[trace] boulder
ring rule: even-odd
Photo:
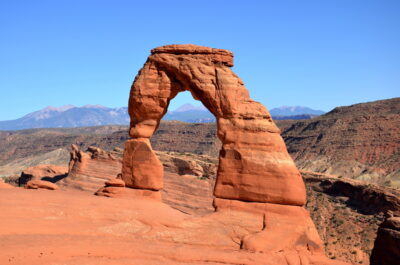
[[[137,189],[129,188],[125,187],[125,183],[122,179],[114,178],[106,181],[104,187],[100,188],[99,190],[95,192],[95,195],[100,196],[116,198],[128,198],[132,199],[140,197],[141,199],[142,197],[160,201],[161,201],[161,193],[158,191],[154,191],[143,189]]]
[[[26,189],[41,189],[56,190],[60,188],[55,184],[51,182],[42,180],[35,179],[27,182],[25,186]]]
[[[399,264],[400,258],[400,217],[395,217],[391,216],[384,221],[379,227],[378,232],[371,255],[371,265],[392,265]]]
[[[48,181],[53,183],[57,182],[66,177],[66,176],[68,172],[68,168],[63,166],[49,165],[45,164],[43,165],[39,165],[30,167],[26,169],[22,172],[20,177],[18,180],[18,185],[21,186],[25,185],[25,184],[31,180],[43,180]]]
[[[114,178],[116,179],[111,179],[105,182],[105,187],[125,187],[125,183],[122,179]]]

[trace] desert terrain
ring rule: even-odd
[[[131,126],[107,126],[59,129],[34,129],[0,132],[0,174],[5,182],[1,182],[0,257],[2,264],[275,264],[392,264],[398,257],[400,198],[398,186],[399,170],[399,98],[337,108],[326,114],[306,120],[273,121],[267,110],[259,103],[251,100],[243,83],[230,69],[233,64],[233,55],[230,51],[191,45],[170,45],[154,49],[132,85],[129,106]],[[172,97],[188,88],[218,118],[218,123],[160,122]]]

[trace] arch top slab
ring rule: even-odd
[[[157,190],[162,188],[162,169],[151,149],[150,142],[145,140],[151,137],[167,110],[170,100],[182,91],[190,91],[194,98],[201,101],[216,117],[218,128],[218,136],[222,143],[222,147],[219,159],[219,166],[214,194],[218,198],[255,202],[264,202],[291,205],[305,205],[305,189],[303,181],[293,161],[288,153],[284,142],[280,135],[280,131],[273,122],[267,109],[261,104],[251,99],[248,92],[240,78],[229,68],[233,66],[233,53],[226,50],[188,44],[186,45],[168,45],[153,49],[145,64],[136,77],[131,88],[129,102],[129,112],[131,119],[129,135],[133,138],[126,143],[122,174],[126,183],[131,183],[131,187]],[[141,150],[151,160],[145,163],[135,161],[141,156],[135,155],[136,150]],[[144,144],[150,148],[138,148],[138,141],[142,147]],[[154,173],[152,176],[150,165],[154,165]],[[140,165],[146,165],[144,170]]]

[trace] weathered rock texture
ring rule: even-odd
[[[21,186],[25,185],[28,182],[32,180],[42,180],[52,182],[54,183],[66,177],[66,176],[68,172],[68,168],[63,166],[51,165],[46,165],[41,165],[30,167],[24,170],[18,180],[18,185]]]
[[[161,201],[161,193],[158,191],[154,191],[142,189],[133,189],[125,188],[125,182],[118,178],[114,178],[116,179],[111,179],[105,182],[105,185],[96,192],[95,195],[100,196],[110,197],[117,198],[131,198],[131,199],[140,197],[141,198],[145,197],[159,201]]]
[[[69,164],[69,169],[68,176],[58,183],[62,186],[66,186],[88,191],[94,192],[104,185],[104,182],[117,176],[121,171],[122,158],[120,152],[107,152],[99,148],[90,146],[86,152],[81,151],[76,145],[72,145],[71,158]]]
[[[399,264],[400,258],[400,217],[390,217],[384,221],[379,228],[378,233],[372,253],[371,258],[371,265],[392,265]]]
[[[301,169],[352,178],[399,188],[400,182],[400,98],[394,98],[342,107],[337,107],[328,113],[310,120],[291,122],[281,122],[282,135],[297,166]]]
[[[189,153],[163,152],[161,151],[156,151],[157,156],[159,157],[163,164],[165,170],[176,173],[180,175],[191,175],[196,176],[202,178],[211,178],[215,179],[217,172],[217,165],[218,161],[216,158],[203,155],[196,155]]]
[[[57,185],[51,182],[37,179],[34,179],[29,181],[25,184],[25,188],[28,189],[42,189],[55,190],[59,189]]]
[[[128,141],[125,150],[122,177],[128,187],[158,190],[162,188],[162,177],[160,180],[160,163],[151,155],[152,151],[149,145],[144,148],[149,160],[141,167],[136,170],[133,166],[138,164],[136,152],[144,152],[134,148],[136,142],[142,142],[151,137],[157,128],[161,119],[166,112],[170,101],[181,91],[189,90],[195,99],[199,100],[217,117],[218,131],[218,136],[223,145],[220,152],[218,174],[214,194],[219,198],[258,202],[276,203],[290,205],[305,205],[305,186],[298,171],[287,151],[285,145],[280,135],[280,131],[272,121],[271,116],[263,105],[251,99],[242,81],[230,69],[233,64],[233,54],[227,50],[215,49],[192,45],[169,45],[154,49],[145,64],[136,77],[131,89],[129,103],[129,113],[131,118],[130,135],[133,139]],[[154,176],[150,175],[147,168],[151,162],[157,170]]]
[[[356,264],[369,264],[370,257],[379,226],[387,213],[400,214],[400,193],[397,189],[384,188],[357,180],[314,172],[305,171],[301,171],[303,177],[307,188],[307,202],[306,207],[310,213],[319,234],[325,245],[325,252],[328,257],[347,261]]]
[[[129,135],[133,138],[128,140],[125,145],[122,172],[122,177],[127,187],[155,192],[163,188],[163,167],[151,147],[149,139],[157,129],[163,116],[166,112],[170,101],[181,91],[189,90],[194,98],[200,100],[217,118],[217,134],[222,143],[214,193],[216,197],[214,201],[215,214],[209,215],[211,219],[224,214],[245,213],[253,215],[254,220],[262,220],[263,225],[256,230],[234,239],[240,248],[248,251],[262,253],[284,253],[286,261],[281,264],[335,264],[325,257],[323,244],[307,211],[302,207],[306,201],[306,193],[304,183],[299,172],[287,151],[279,130],[273,122],[269,113],[263,105],[251,99],[243,83],[230,69],[233,64],[233,55],[230,51],[191,45],[169,45],[154,49],[145,64],[136,77],[131,89],[129,103],[129,112],[131,119]],[[194,175],[201,175],[200,168],[192,164],[187,166]]]
[[[127,264],[154,265],[158,264],[212,265],[239,265],[304,265],[343,264],[336,261],[323,260],[323,255],[309,255],[305,247],[292,248],[288,251],[269,251],[262,253],[239,250],[242,239],[263,229],[264,223],[275,225],[284,224],[285,229],[289,227],[286,221],[294,222],[287,217],[290,212],[280,214],[274,209],[270,216],[242,211],[220,211],[204,216],[192,216],[176,210],[163,203],[143,197],[135,200],[120,198],[107,198],[73,190],[58,192],[51,192],[41,189],[31,192],[15,189],[2,189],[0,193],[1,210],[0,227],[0,264],[27,264],[31,265],[58,264],[116,265]],[[271,238],[270,244],[284,245],[294,238],[287,230],[288,238]],[[301,214],[301,207],[293,206],[283,206],[289,208],[296,208]],[[149,190],[142,191],[155,192]]]

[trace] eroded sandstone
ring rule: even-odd
[[[130,135],[134,140],[150,138],[159,125],[162,116],[166,113],[169,103],[179,92],[189,90],[194,98],[199,100],[217,117],[218,131],[218,136],[222,143],[222,147],[219,158],[219,164],[217,180],[214,192],[216,197],[246,201],[275,203],[291,205],[305,205],[305,191],[304,184],[298,171],[287,151],[279,130],[273,122],[269,113],[263,105],[251,99],[248,92],[240,78],[229,69],[233,64],[233,54],[229,51],[193,45],[168,45],[154,49],[147,61],[136,77],[131,89],[129,103],[129,113],[131,118]],[[135,175],[129,170],[123,170],[122,177],[126,183],[134,183],[134,187],[156,190],[161,189],[159,165],[153,163],[157,173],[152,177],[147,174],[145,169],[142,175]],[[136,162],[132,158],[132,148],[125,148],[124,168],[131,168]]]
[[[325,258],[323,244],[307,211],[303,207],[306,201],[305,186],[300,174],[288,153],[280,133],[266,108],[261,104],[252,100],[242,81],[230,69],[233,64],[233,54],[229,51],[193,45],[169,45],[153,49],[147,61],[136,77],[131,88],[128,108],[131,120],[129,133],[132,138],[126,142],[121,177],[128,187],[150,191],[160,191],[163,186],[163,167],[151,147],[149,139],[159,126],[161,118],[165,115],[170,101],[180,92],[189,90],[194,98],[201,101],[217,118],[218,136],[222,143],[214,193],[215,197],[214,204],[216,212],[202,220],[217,218],[222,214],[243,213],[254,215],[257,220],[262,220],[263,225],[259,230],[244,234],[234,240],[244,250],[260,253],[283,253],[287,264],[332,264],[336,263]]]
[[[30,167],[23,170],[18,180],[18,184],[19,186],[23,186],[28,182],[32,180],[41,180],[48,181],[54,183],[66,177],[66,176],[68,172],[68,168],[62,166],[43,164],[44,165],[39,165]]]
[[[104,182],[117,176],[121,171],[122,158],[120,152],[108,152],[96,147],[90,146],[86,152],[80,150],[77,145],[72,144],[71,149],[68,176],[59,182],[60,186],[70,187],[82,190],[94,192],[104,185]]]

